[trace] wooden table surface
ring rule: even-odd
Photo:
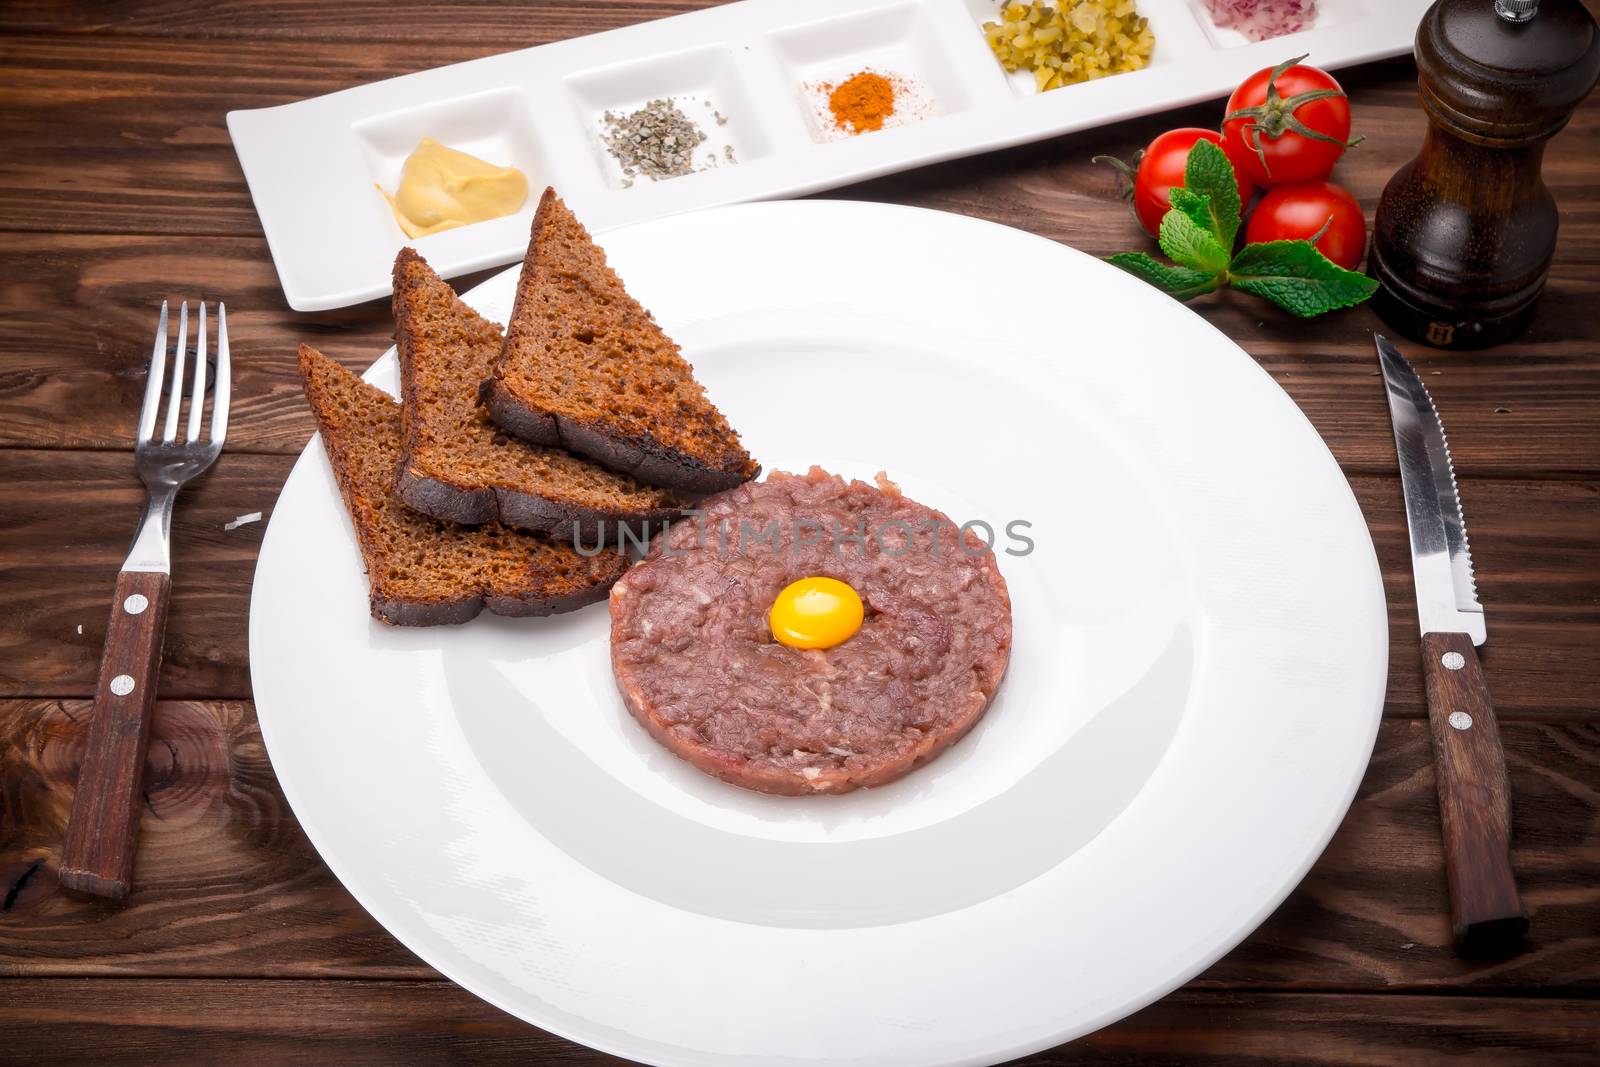
[[[287,309],[223,121],[228,109],[274,105],[395,75],[688,10],[689,0],[486,2],[231,0],[63,5],[15,0],[0,12],[0,603],[0,1060],[15,1062],[202,1060],[357,1062],[509,1060],[597,1063],[607,1058],[538,1031],[459,991],[400,946],[346,894],[307,842],[276,783],[252,708],[245,629],[251,578],[265,523],[225,529],[237,515],[271,510],[291,463],[312,432],[292,366],[300,339],[361,368],[385,349],[392,328],[384,301],[312,316]],[[1444,354],[1409,345],[1448,423],[1492,635],[1484,661],[1501,719],[1514,795],[1514,861],[1534,924],[1526,952],[1503,962],[1463,962],[1452,953],[1397,464],[1368,335],[1379,322],[1365,307],[1305,325],[1247,298],[1210,298],[1195,307],[1253,355],[1307,413],[1344,468],[1374,533],[1389,599],[1392,651],[1385,717],[1369,771],[1344,825],[1306,880],[1261,928],[1198,979],[1150,1009],[1028,1063],[1387,1062],[1592,1063],[1600,1059],[1600,335],[1600,98],[1551,145],[1544,174],[1561,208],[1561,241],[1547,294],[1525,338],[1482,354]],[[227,454],[180,502],[175,525],[174,591],[152,745],[135,893],[121,908],[81,902],[58,891],[56,871],[113,584],[142,500],[129,449],[157,302],[203,296],[228,302],[235,364],[234,412]],[[912,204],[994,219],[1101,255],[1142,244],[1095,153],[1129,154],[1165,127],[1217,123],[1217,102],[859,185],[831,195]],[[1409,59],[1342,72],[1364,141],[1337,172],[1370,211],[1386,178],[1416,150],[1424,125]]]

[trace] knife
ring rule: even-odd
[[[1389,405],[1400,466],[1422,638],[1422,651],[1454,936],[1459,952],[1473,956],[1501,954],[1518,943],[1529,928],[1509,860],[1510,793],[1496,720],[1475,647],[1486,641],[1485,617],[1477,596],[1467,534],[1445,433],[1429,393],[1411,365],[1385,337],[1374,335]]]

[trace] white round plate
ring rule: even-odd
[[[482,998],[549,1031],[615,1054],[661,1064],[947,1064],[995,1062],[1075,1037],[1120,1018],[1184,982],[1244,938],[1300,880],[1339,824],[1367,763],[1379,720],[1388,660],[1384,597],[1369,533],[1341,471],[1301,412],[1245,353],[1189,310],[1095,259],[1036,236],[955,215],[861,203],[781,201],[678,216],[603,235],[613,265],[694,362],[700,379],[766,468],[890,474],[913,496],[958,520],[991,523],[1014,602],[1013,660],[997,699],[973,733],[929,766],[882,789],[806,799],[763,797],[707,778],[659,747],[628,717],[610,678],[605,605],[542,621],[482,617],[463,627],[402,630],[371,621],[359,555],[322,449],[314,439],[293,470],[273,514],[256,575],[249,632],[256,707],[275,770],[298,818],[332,870],[383,926],[430,964]],[[504,322],[515,290],[515,268],[466,295],[486,315]],[[393,390],[392,352],[368,376]]]

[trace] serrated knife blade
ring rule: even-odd
[[[1485,615],[1477,597],[1469,543],[1445,431],[1429,392],[1412,366],[1385,337],[1373,335],[1385,384],[1400,464],[1420,622],[1423,633],[1466,633],[1475,645],[1483,645],[1486,639]]]

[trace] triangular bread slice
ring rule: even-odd
[[[299,367],[306,395],[355,530],[369,581],[371,614],[387,623],[411,626],[466,622],[486,607],[493,613],[514,616],[547,615],[566,611],[602,599],[627,566],[621,553],[608,549],[586,557],[570,545],[495,524],[467,527],[436,520],[407,509],[393,494],[394,473],[401,449],[400,405],[381,390],[365,382],[310,346],[299,346]]]
[[[553,190],[547,189],[537,210],[502,355],[482,389],[492,420],[513,434],[538,445],[559,446],[651,484],[695,492],[722,491],[751,479],[760,471],[721,412],[710,402],[678,347],[624,288],[602,251]]]
[[[395,491],[412,508],[436,518],[468,524],[496,521],[566,540],[577,534],[591,541],[618,539],[618,522],[642,531],[676,516],[681,510],[674,495],[560,450],[527,443],[492,424],[479,400],[479,386],[500,356],[504,338],[501,329],[465,304],[413,248],[404,248],[395,259],[393,309],[401,377],[403,444]]]

